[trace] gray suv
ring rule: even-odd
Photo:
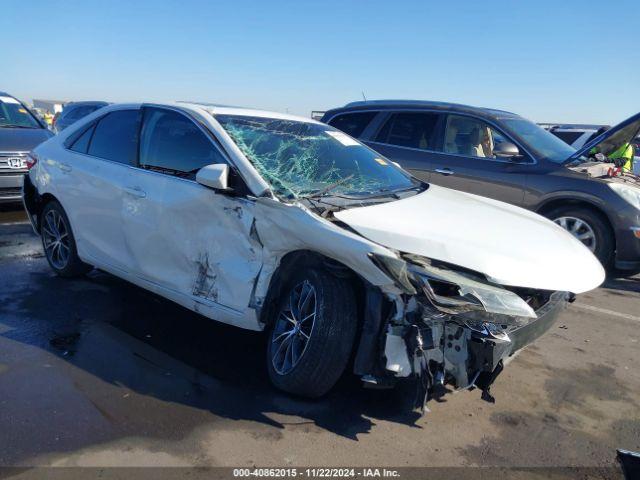
[[[635,139],[640,129],[640,113],[596,137],[577,150],[534,123],[510,112],[448,103],[425,101],[390,100],[356,102],[325,112],[322,121],[344,131],[400,165],[424,181],[507,202],[535,211],[551,219],[572,233],[594,252],[606,268],[634,271],[640,270],[640,181],[637,176],[619,173],[607,157],[624,143]],[[514,232],[513,241],[518,241],[518,232]]]

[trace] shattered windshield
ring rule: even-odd
[[[386,159],[345,134],[327,125],[282,119],[233,115],[216,115],[216,118],[239,148],[278,195],[288,198],[316,195],[357,196],[408,189],[416,186],[417,182],[406,173]]]

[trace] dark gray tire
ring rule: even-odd
[[[81,261],[77,254],[76,244],[69,220],[64,210],[58,201],[52,199],[44,207],[42,211],[41,218],[40,232],[46,259],[54,272],[59,276],[68,278],[81,276],[89,272],[93,267]],[[56,248],[52,249],[49,241],[52,237],[51,233],[55,234],[64,231],[64,235],[63,240],[66,240],[66,248],[58,247],[58,254],[61,249],[68,253],[61,258],[56,255]],[[49,223],[52,218],[57,219],[59,223],[56,226]]]
[[[348,281],[336,277],[321,269],[309,268],[295,273],[284,285],[281,296],[278,300],[278,306],[270,323],[271,327],[268,337],[267,359],[269,376],[273,384],[281,390],[306,397],[315,398],[324,395],[335,385],[347,366],[353,346],[357,325],[357,312],[355,295]],[[291,294],[301,285],[311,285],[315,292],[316,312],[313,324],[305,347],[294,366],[289,365],[290,371],[278,371],[277,351],[280,345],[275,340],[280,333],[277,326],[280,315],[291,305]]]
[[[596,244],[594,254],[600,261],[606,270],[611,270],[614,264],[615,244],[615,237],[606,219],[602,214],[588,208],[568,205],[555,208],[544,215],[554,221],[558,218],[563,217],[574,217],[579,219],[588,224],[595,234]]]

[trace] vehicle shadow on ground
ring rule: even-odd
[[[627,292],[631,292],[640,293],[640,274],[635,276],[612,278],[608,278],[604,283],[603,287],[610,290],[615,290]]]
[[[414,398],[414,385],[410,382],[400,389],[380,391],[364,389],[353,375],[346,374],[330,394],[318,400],[306,400],[281,393],[271,386],[266,371],[266,336],[262,333],[246,331],[214,322],[108,274],[94,271],[85,279],[70,280],[59,278],[48,272],[43,259],[37,259],[38,268],[30,272],[21,294],[12,302],[13,316],[8,316],[12,328],[2,336],[40,347],[106,382],[167,402],[174,402],[209,412],[223,419],[246,420],[281,429],[290,421],[296,424],[311,424],[347,438],[357,440],[357,435],[369,432],[378,419],[420,428],[415,422],[422,416],[411,409]]]

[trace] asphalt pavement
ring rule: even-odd
[[[547,334],[512,360],[492,389],[496,404],[481,401],[479,391],[461,391],[429,404],[431,411],[422,416],[410,410],[412,391],[407,387],[392,391],[365,390],[348,374],[328,396],[316,401],[298,399],[279,392],[269,385],[265,367],[265,340],[264,335],[218,324],[110,275],[96,271],[81,279],[58,279],[47,266],[40,243],[19,211],[3,210],[0,214],[0,466],[401,466],[582,466],[615,466],[615,448],[640,451],[640,277],[608,281],[602,288],[580,296]]]

